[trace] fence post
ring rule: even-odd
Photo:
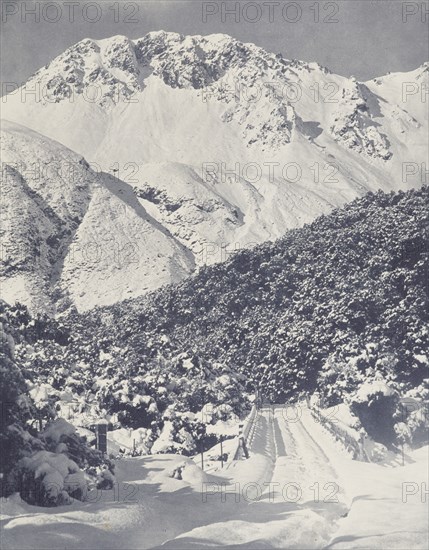
[[[103,454],[107,452],[107,432],[108,422],[103,419],[98,422],[96,429],[96,441],[97,449],[101,451]]]

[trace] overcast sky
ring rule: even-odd
[[[104,0],[92,3],[88,0],[58,1],[36,1],[2,0],[2,67],[1,76],[3,82],[22,83],[33,73],[71,45],[86,37],[98,39],[121,34],[137,39],[152,30],[165,30],[188,34],[227,33],[242,41],[255,43],[270,51],[283,53],[284,57],[318,62],[335,72],[347,76],[353,75],[362,81],[388,72],[412,70],[428,59],[429,37],[428,16],[423,11],[429,7],[428,2],[404,2],[400,0],[298,0],[294,1],[274,0],[211,2],[172,0],[141,1],[119,0]],[[222,13],[226,7],[230,10],[235,7],[239,8],[235,15]],[[28,12],[36,8],[36,16]],[[39,12],[40,20],[35,20]]]

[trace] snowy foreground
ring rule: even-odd
[[[371,464],[353,461],[314,420],[307,409],[303,408],[301,419],[286,414],[283,407],[261,410],[252,429],[249,446],[250,459],[229,463],[223,470],[208,460],[205,473],[199,466],[199,456],[193,460],[176,455],[157,455],[119,460],[117,466],[117,484],[113,490],[89,493],[90,502],[75,502],[68,506],[49,509],[26,505],[16,494],[1,503],[1,549],[54,548],[98,549],[167,548],[183,549],[217,547],[262,549],[267,548],[351,548],[422,549],[428,547],[427,485],[428,446],[406,456],[406,466]],[[175,469],[183,466],[181,481],[171,476]],[[235,441],[229,440],[224,450],[231,453]]]

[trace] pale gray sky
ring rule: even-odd
[[[175,0],[163,1],[99,0],[95,3],[88,0],[44,0],[40,1],[1,0],[2,8],[2,81],[21,83],[33,73],[71,45],[86,37],[98,39],[121,34],[137,39],[152,30],[165,30],[188,34],[227,33],[242,41],[253,42],[270,51],[283,53],[285,57],[318,62],[335,72],[347,76],[354,75],[362,81],[388,72],[413,70],[429,58],[429,14],[429,2],[407,2],[400,0],[295,0],[272,0],[211,2]],[[239,7],[235,15],[221,12]]]

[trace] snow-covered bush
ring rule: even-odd
[[[54,453],[44,450],[36,453],[30,457],[25,457],[18,463],[16,476],[19,480],[20,494],[23,499],[30,504],[42,506],[55,506],[70,503],[72,498],[83,500],[86,494],[87,481],[83,473],[75,462],[62,453]]]
[[[358,369],[359,357],[356,357],[344,359],[337,351],[334,354],[330,355],[319,373],[318,382],[326,406],[333,406],[343,402],[345,396],[354,391],[363,380],[363,373]]]
[[[385,445],[373,441],[369,439],[365,439],[365,450],[368,457],[371,462],[381,462],[385,460],[388,455],[388,450]]]
[[[427,407],[423,406],[416,410],[410,413],[407,419],[407,428],[409,436],[409,443],[415,448],[419,447],[428,443],[429,437],[429,421],[428,411]]]
[[[86,440],[77,433],[75,427],[63,419],[57,419],[47,425],[43,432],[38,435],[38,440],[42,450],[25,457],[20,460],[13,471],[14,487],[28,503],[41,506],[55,506],[72,502],[72,499],[85,500],[89,484],[104,488],[112,488],[114,478],[114,467],[109,459],[105,459],[99,451],[87,445]]]
[[[44,441],[47,449],[57,453],[64,453],[71,459],[76,462],[79,467],[90,474],[93,478],[93,469],[99,467],[107,468],[113,473],[114,469],[114,465],[109,459],[104,457],[100,451],[88,445],[85,437],[81,437],[77,432],[76,428],[64,419],[60,418],[47,425],[44,431],[40,434],[40,438]]]
[[[113,473],[111,469],[106,466],[104,466],[99,473],[97,479],[97,489],[107,490],[113,488],[115,482],[115,478]]]
[[[400,442],[407,444],[415,448],[427,444],[429,437],[429,379],[425,379],[422,384],[410,391],[403,397],[398,405],[395,417],[397,421],[395,429],[399,436]]]
[[[193,418],[194,414],[178,413],[174,413],[170,410],[168,417],[165,421],[162,429],[160,435],[153,445],[151,451],[153,453],[173,453],[182,454],[188,456],[193,454],[199,450],[206,434],[206,428],[203,423]]]
[[[149,454],[153,443],[154,437],[151,429],[141,428],[134,429],[118,428],[109,432],[110,436],[109,437],[119,448],[120,456],[139,456]]]
[[[371,438],[390,447],[397,442],[397,435],[395,431],[395,413],[399,400],[399,394],[386,384],[382,379],[379,378],[374,380],[366,382],[360,386],[358,390],[350,396],[350,411],[357,416],[362,426]]]

